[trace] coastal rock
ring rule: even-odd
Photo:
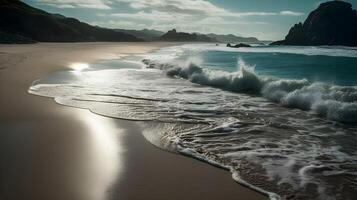
[[[251,45],[243,43],[235,44],[237,45],[231,45],[229,42],[226,46],[228,47],[235,48],[247,47],[251,47]]]
[[[353,46],[357,46],[357,17],[356,10],[353,10],[351,4],[346,2],[340,1],[332,1],[323,3],[315,10],[310,13],[308,17],[303,24],[299,23],[293,26],[284,40],[273,42],[272,45],[336,45]]]

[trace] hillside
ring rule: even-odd
[[[8,37],[0,37],[0,43],[20,43],[26,39],[26,43],[30,41],[47,42],[76,42],[99,41],[111,41],[115,42],[122,41],[141,41],[141,39],[129,34],[120,32],[113,30],[89,25],[73,18],[69,18],[56,14],[51,14],[36,8],[30,6],[18,0],[0,0],[0,27],[1,35],[5,35]]]
[[[133,30],[123,29],[114,29],[117,31],[125,33],[132,35],[133,35],[138,38],[148,41],[152,41],[155,40],[164,34],[166,33],[164,32],[152,29]]]

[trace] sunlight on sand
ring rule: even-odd
[[[111,185],[118,179],[123,168],[122,164],[124,163],[121,153],[124,151],[123,147],[120,143],[119,132],[123,131],[117,127],[113,121],[103,117],[95,115],[89,112],[79,114],[80,119],[86,124],[90,131],[90,143],[91,147],[89,150],[87,160],[88,165],[87,172],[87,179],[84,183],[83,188],[88,195],[89,193],[88,199],[102,200],[106,199],[106,194]]]
[[[87,63],[73,63],[69,66],[72,70],[73,68],[73,73],[78,74],[76,75],[80,75],[83,70],[89,68],[89,64]]]

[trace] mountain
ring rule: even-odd
[[[210,33],[212,34],[190,33],[192,34],[186,33],[178,33],[176,30],[176,36],[173,36],[174,32],[169,33],[171,34],[170,36],[166,34],[167,35],[163,37],[165,38],[159,38],[165,34],[165,32],[160,31],[152,29],[133,30],[121,29],[115,29],[118,31],[129,34],[133,35],[141,39],[143,39],[147,41],[155,41],[159,40],[164,41],[162,40],[171,41],[194,41],[211,42],[234,43],[238,43],[242,42],[249,43],[255,43],[260,42],[257,38],[253,37],[242,37],[231,34],[225,35],[221,35]],[[174,30],[171,31],[175,31],[175,28]]]
[[[206,35],[211,38],[215,38],[218,41],[224,43],[255,43],[260,42],[257,38],[253,37],[242,37],[231,34],[225,35],[220,35],[211,33]]]
[[[132,35],[113,30],[89,25],[73,18],[68,18],[58,14],[51,14],[36,8],[30,6],[18,0],[0,0],[0,29],[1,33],[0,38],[0,43],[21,43],[23,40],[26,43],[31,41],[46,42],[76,42],[99,41],[117,42],[122,41],[143,41]]]
[[[133,30],[121,29],[114,29],[117,31],[125,33],[136,36],[136,37],[147,41],[151,41],[156,39],[157,38],[158,38],[164,34],[166,33],[164,32],[152,29]]]
[[[290,30],[288,34],[285,38],[286,39],[272,43],[272,45],[334,45],[353,46],[357,46],[357,17],[356,10],[353,10],[351,4],[346,2],[340,1],[332,1],[323,3],[315,10],[310,13],[308,17],[303,24],[301,23],[294,25]]]
[[[160,41],[164,41],[183,42],[216,42],[216,40],[205,35],[204,35],[193,33],[178,32],[174,29],[169,31],[157,39]]]

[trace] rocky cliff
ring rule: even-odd
[[[311,12],[303,24],[301,23],[294,25],[290,30],[288,34],[285,38],[286,39],[272,43],[274,45],[336,45],[353,46],[357,46],[357,17],[356,10],[353,10],[351,4],[346,2],[340,1],[331,1],[329,2],[323,3],[315,10]]]

